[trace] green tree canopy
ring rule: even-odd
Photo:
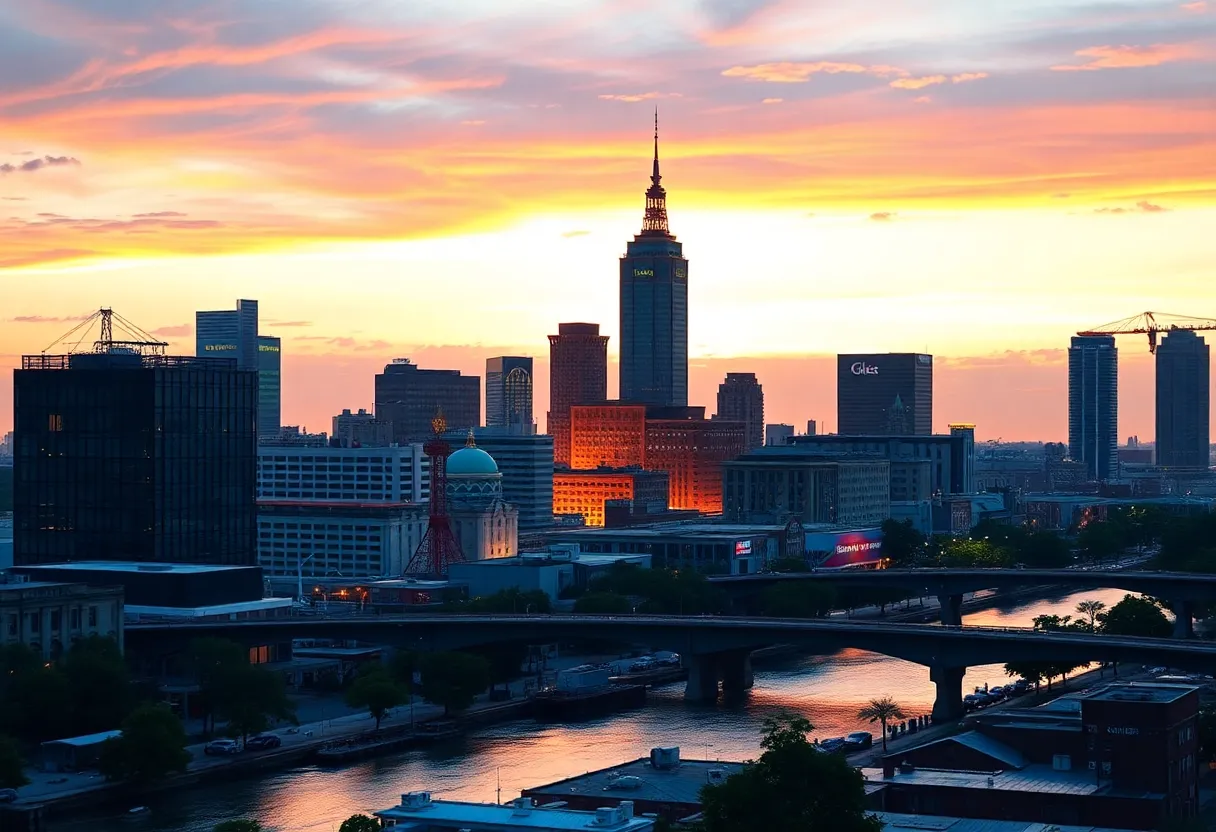
[[[110,780],[130,780],[145,782],[160,779],[172,773],[185,772],[191,756],[185,749],[186,735],[180,720],[166,706],[149,704],[137,708],[122,723],[122,735],[103,744],[99,765],[101,772]]]
[[[893,567],[910,567],[915,565],[916,561],[924,555],[926,543],[925,536],[915,528],[910,520],[901,521],[888,519],[882,522],[881,530],[883,534],[882,555],[890,561]]]
[[[836,600],[836,592],[831,586],[807,581],[786,581],[775,584],[764,591],[761,598],[763,615],[771,617],[788,618],[819,618],[829,615]]]
[[[721,783],[706,785],[701,791],[704,832],[879,832],[883,825],[875,818],[866,814],[863,778],[840,755],[821,753],[806,739],[812,725],[802,717],[785,720],[766,720],[761,757]]]
[[[367,709],[374,719],[378,730],[384,717],[391,708],[407,703],[410,699],[406,689],[385,670],[378,666],[370,666],[361,673],[346,693],[346,703],[352,707]]]
[[[577,599],[573,609],[576,614],[605,615],[627,614],[632,611],[633,605],[627,597],[613,592],[597,592],[586,593]]]
[[[1172,626],[1158,604],[1150,597],[1127,594],[1124,598],[1108,610],[1097,614],[1101,632],[1105,634],[1116,635],[1167,638],[1172,634]]]
[[[449,652],[427,654],[423,656],[421,668],[421,694],[427,701],[444,707],[445,716],[451,713],[464,711],[472,705],[477,694],[486,690],[491,685],[491,669],[488,661],[482,657],[466,653]]]
[[[898,703],[891,696],[884,696],[880,698],[871,699],[867,705],[858,711],[858,718],[866,720],[871,723],[879,723],[881,727],[883,752],[887,751],[887,728],[889,723],[904,719],[905,715]]]
[[[705,574],[691,570],[644,569],[632,564],[617,563],[603,575],[596,578],[589,593],[608,593],[640,599],[638,606],[640,612],[659,614],[696,614],[721,612],[726,606],[726,594],[709,583]]]
[[[76,642],[64,657],[60,666],[72,698],[73,731],[77,736],[115,729],[130,711],[133,703],[129,672],[116,639],[95,635]]]
[[[1077,543],[1083,557],[1094,562],[1110,559],[1124,550],[1129,544],[1126,531],[1119,523],[1110,521],[1090,522],[1080,529],[1077,538]]]
[[[491,595],[474,598],[463,603],[450,605],[461,612],[480,613],[547,614],[551,612],[551,600],[543,590],[522,591],[517,586],[496,592]]]
[[[1012,566],[1015,561],[1012,550],[982,539],[978,540],[964,539],[949,539],[941,542],[936,559],[936,566],[955,568],[992,568]]]
[[[1202,516],[1171,518],[1169,524],[1163,524],[1160,534],[1161,548],[1155,563],[1160,569],[1204,573],[1216,572],[1216,514],[1206,514]]]
[[[0,736],[0,788],[18,788],[30,782],[24,773],[24,763],[17,743],[11,738],[7,736]]]
[[[40,666],[31,671],[17,674],[13,677],[5,702],[5,717],[9,730],[22,739],[35,742],[68,737],[74,735],[74,723],[72,711],[73,695],[66,678],[57,668]]]
[[[228,667],[218,675],[213,689],[217,711],[228,723],[228,733],[233,736],[241,737],[243,741],[250,735],[260,733],[268,728],[272,720],[297,723],[294,705],[288,697],[284,680],[281,675],[258,666],[245,663]]]
[[[340,826],[338,832],[381,832],[381,826],[379,821],[373,817],[361,814],[356,814],[346,819]]]

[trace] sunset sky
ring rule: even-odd
[[[230,308],[238,296],[260,300],[264,332],[284,338],[284,422],[322,429],[341,407],[372,407],[372,375],[395,355],[481,374],[488,355],[529,353],[538,359],[536,408],[542,426],[547,400],[547,336],[560,321],[597,321],[617,343],[617,260],[640,225],[656,105],[671,224],[689,256],[691,399],[713,410],[713,393],[726,370],[755,370],[767,392],[767,421],[835,423],[834,353],[926,350],[937,355],[935,422],[976,421],[981,439],[1066,438],[1065,349],[1070,334],[1149,309],[1216,318],[1216,0],[1179,1],[735,0],[30,0],[0,3],[0,368],[47,347],[91,310],[107,305],[190,354],[195,309]],[[1152,366],[1143,337],[1121,339],[1120,434],[1153,438]],[[12,426],[11,384],[0,389],[0,433]]]

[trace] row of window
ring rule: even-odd
[[[75,607],[69,610],[69,630],[80,630],[82,626],[82,619],[87,621],[87,627],[92,628],[97,627],[98,619],[98,606],[90,606],[86,609]],[[40,633],[43,616],[43,611],[33,611],[25,614],[27,628],[30,633],[35,634]],[[9,637],[18,637],[20,629],[20,617],[18,613],[7,613],[7,632]],[[62,609],[57,609],[50,610],[48,629],[53,633],[62,630]]]

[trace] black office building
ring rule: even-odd
[[[838,354],[837,409],[837,432],[842,435],[893,436],[932,435],[933,362],[930,354]]]
[[[647,405],[685,407],[688,402],[688,262],[682,255],[682,245],[669,231],[664,189],[660,183],[657,123],[656,115],[654,155],[650,188],[646,191],[646,205],[642,230],[627,245],[626,254],[620,259],[620,400]]]
[[[22,565],[83,561],[124,561],[251,566],[256,564],[256,450],[258,403],[257,370],[239,370],[234,359],[181,357],[114,350],[109,352],[26,356],[14,375],[15,435],[14,563]]]
[[[1114,337],[1107,335],[1093,336],[1073,336],[1068,353],[1068,406],[1069,454],[1075,461],[1084,462],[1089,480],[1107,480],[1118,476],[1118,443],[1117,426],[1118,360]]]
[[[476,376],[463,376],[458,370],[423,370],[408,359],[397,359],[384,367],[384,372],[375,376],[375,415],[377,420],[392,422],[394,443],[404,444],[424,441],[432,435],[432,420],[438,410],[442,410],[449,430],[465,431],[480,425],[481,415],[480,379]]]
[[[1190,330],[1169,330],[1156,348],[1156,464],[1163,467],[1205,469],[1209,466],[1210,409],[1210,349],[1201,336]]]

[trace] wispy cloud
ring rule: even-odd
[[[24,316],[17,316],[6,319],[10,322],[15,323],[38,324],[47,324],[52,323],[56,324],[81,322],[85,320],[90,316],[71,316],[63,317],[32,315],[26,315]]]
[[[598,99],[605,100],[633,103],[650,100],[681,97],[680,93],[666,93],[651,91],[653,92],[620,94],[599,94]]]
[[[869,216],[870,221],[881,222],[889,222],[894,220],[896,216],[895,212],[884,211],[873,213]]]
[[[1154,213],[1162,213],[1170,210],[1158,204],[1143,200],[1136,203],[1135,207],[1106,207],[1095,209],[1094,213],[1105,214]]]
[[[1197,56],[1197,49],[1187,44],[1158,44],[1142,46],[1141,45],[1102,45],[1079,50],[1074,53],[1077,57],[1089,59],[1085,63],[1056,65],[1051,67],[1054,71],[1089,71],[1148,67],[1191,58]]]
[[[266,322],[267,325],[279,328],[287,328],[308,327],[313,325],[313,321],[295,320],[271,320]]]
[[[188,214],[174,211],[157,211],[159,212],[139,213],[132,215],[135,219],[162,218],[177,218],[186,217]]]
[[[592,233],[588,230],[578,230],[572,230],[564,232],[560,235],[564,238],[573,238],[590,235],[588,234]]]
[[[832,75],[841,73],[854,74],[867,74],[880,77],[897,76],[907,76],[909,72],[898,67],[880,64],[876,65],[865,65],[857,63],[826,61],[815,62],[775,62],[752,65],[740,65],[731,67],[721,72],[723,76],[775,83],[803,83],[809,81],[812,76],[821,73]]]
[[[0,174],[8,174],[18,172],[31,173],[49,167],[79,166],[80,162],[76,158],[65,156],[52,156],[48,155],[17,164],[7,163],[0,164]]]
[[[169,338],[190,336],[194,331],[193,326],[186,324],[170,325],[151,330],[148,333],[154,336]]]
[[[782,98],[777,98],[771,97],[769,98],[764,98],[761,103],[766,105],[770,105],[782,103],[785,100]]]
[[[919,77],[900,78],[890,82],[890,87],[912,90],[917,90],[925,87],[950,83],[957,84],[988,78],[988,72],[975,72],[973,73],[962,73],[948,76],[942,74]]]
[[[1197,0],[1197,2],[1190,2],[1182,4],[1180,8],[1188,12],[1195,13],[1203,13],[1209,10],[1209,4],[1204,0]]]

